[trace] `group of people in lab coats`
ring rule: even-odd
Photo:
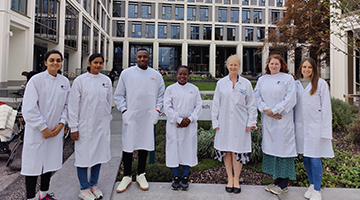
[[[225,188],[226,192],[241,193],[239,179],[242,165],[248,163],[251,150],[251,130],[256,129],[257,109],[261,112],[263,160],[263,172],[272,174],[275,180],[274,184],[266,186],[265,190],[278,194],[286,192],[289,179],[295,179],[294,157],[299,153],[304,154],[304,164],[309,178],[310,186],[304,196],[313,200],[321,199],[320,191],[322,170],[320,157],[333,157],[330,100],[327,82],[319,77],[315,61],[310,58],[303,61],[298,72],[298,81],[289,75],[286,63],[280,55],[270,55],[266,68],[266,75],[260,77],[254,91],[250,82],[237,74],[241,63],[238,56],[232,55],[227,60],[226,66],[230,74],[218,81],[214,95],[212,111],[212,125],[216,132],[214,144],[217,159],[224,161],[227,174],[228,182]],[[56,72],[61,68],[63,57],[59,51],[53,50],[46,53],[45,60],[47,70],[34,76],[27,85],[24,96],[23,113],[26,123],[21,174],[25,175],[27,194],[27,199],[35,199],[35,189],[37,177],[41,176],[40,194],[39,199],[55,199],[48,193],[51,173],[61,168],[62,162],[62,136],[64,123],[68,122],[71,132],[71,137],[75,142],[75,164],[80,185],[79,198],[89,200],[102,198],[103,194],[97,186],[101,164],[110,161],[110,129],[112,98],[112,83],[108,77],[100,73],[104,63],[103,55],[96,53],[90,56],[88,63],[88,73],[82,74],[74,80],[70,90],[69,80]],[[180,66],[177,70],[177,81],[166,89],[161,74],[148,66],[150,59],[149,51],[141,48],[136,53],[137,65],[126,69],[121,73],[114,97],[117,109],[122,112],[122,141],[124,176],[117,188],[118,193],[124,192],[132,183],[131,167],[134,150],[138,151],[138,162],[136,182],[142,190],[149,190],[149,185],[145,177],[145,170],[148,151],[154,151],[154,126],[157,122],[162,105],[167,116],[166,133],[166,164],[173,172],[172,190],[189,188],[188,178],[190,167],[197,165],[197,120],[202,113],[200,92],[196,86],[187,82],[190,74],[188,66]],[[88,179],[88,168],[90,168],[90,179]]]

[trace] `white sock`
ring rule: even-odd
[[[40,198],[44,198],[48,192],[49,191],[40,191]]]

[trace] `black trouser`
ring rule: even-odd
[[[148,151],[144,150],[138,150],[138,165],[137,174],[139,175],[145,172],[146,163]],[[123,151],[123,155],[124,171],[124,176],[130,176],[132,175],[131,171],[132,167],[132,163],[133,153],[128,153]]]
[[[27,195],[27,199],[30,199],[35,197],[36,193],[36,188],[37,180],[38,176],[25,176],[25,180]],[[52,174],[52,172],[48,172],[46,173],[41,175],[41,178],[40,191],[45,191],[49,190],[50,179]]]
[[[282,189],[283,189],[288,186],[289,178],[277,178],[274,183],[276,185],[277,185]]]

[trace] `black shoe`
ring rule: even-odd
[[[180,182],[181,186],[181,189],[185,191],[188,190],[189,186],[188,182],[188,178],[189,177],[185,176],[181,179],[181,184]]]
[[[176,178],[175,176],[171,185],[171,189],[174,190],[178,190],[179,189],[181,185],[180,184],[180,180],[178,176],[176,176]]]
[[[235,190],[234,189],[233,187],[228,187],[226,186],[225,188],[226,192],[231,193]]]
[[[241,187],[239,188],[235,188],[234,186],[233,191],[233,192],[237,194],[241,192]]]

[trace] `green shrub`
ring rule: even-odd
[[[223,166],[223,163],[218,161],[213,158],[206,158],[208,159],[204,159],[195,166],[191,168],[191,169],[199,171],[203,171],[211,168]]]
[[[166,136],[164,135],[158,134],[160,135],[156,135],[155,140],[155,161],[158,163],[165,163],[165,156],[166,140]]]
[[[215,129],[204,130],[204,129],[200,127],[198,130],[198,159],[213,158],[215,157],[214,141],[215,135]]]
[[[356,116],[356,111],[354,114],[355,109],[350,105],[339,99],[331,98],[332,113],[333,121],[332,120],[333,131],[337,131],[344,130],[348,125],[352,123],[352,118]]]
[[[360,118],[356,118],[353,122],[353,123],[349,125],[347,131],[348,129],[348,134],[344,139],[347,141],[355,143],[360,143]]]
[[[251,169],[252,171],[258,173],[262,173],[262,163],[259,163],[257,164],[253,167]]]
[[[159,120],[156,125],[155,128],[155,135],[159,135],[160,134],[164,135],[166,131],[166,120]]]
[[[252,129],[251,132],[252,147],[252,151],[250,154],[250,162],[256,163],[257,162],[261,162],[262,160],[262,154],[263,154],[261,146],[262,144],[262,129],[261,118],[261,114],[262,113],[258,112],[257,125],[258,129]]]
[[[212,129],[212,122],[210,121],[198,121],[198,129],[201,128],[205,130],[209,130]]]

